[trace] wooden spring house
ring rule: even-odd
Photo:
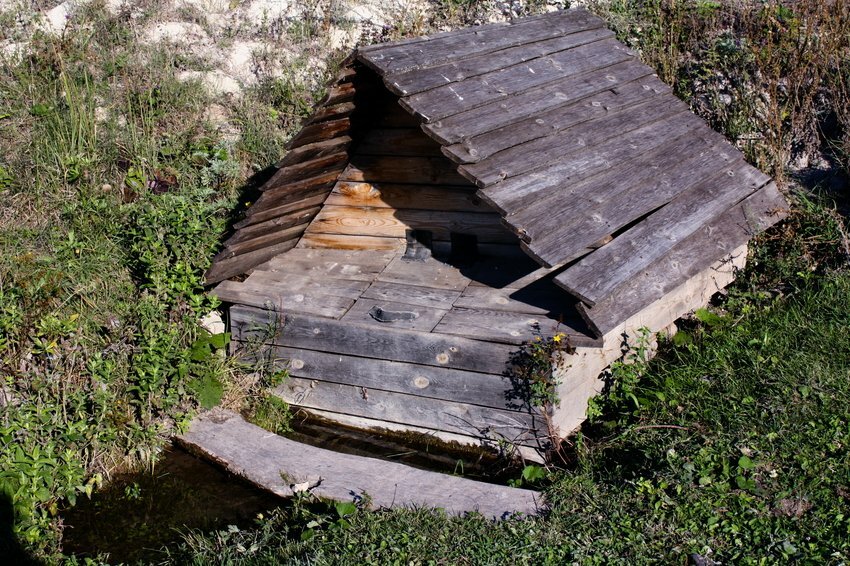
[[[695,115],[591,13],[579,9],[357,49],[347,60],[324,100],[290,143],[278,169],[217,256],[206,277],[226,304],[236,344],[261,335],[273,360],[288,368],[291,377],[276,391],[293,404],[354,426],[415,430],[467,442],[500,439],[533,448],[573,431],[584,419],[587,400],[601,389],[600,375],[639,328],[659,331],[699,306],[734,279],[734,269],[744,264],[748,239],[780,219],[787,204],[769,178],[745,162],[741,153]],[[545,416],[527,403],[511,378],[510,361],[524,342],[565,333],[576,352],[556,368],[558,404]]]

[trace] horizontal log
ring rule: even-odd
[[[474,234],[483,242],[512,243],[516,238],[502,226],[498,215],[477,213],[415,210],[406,209],[400,210],[385,208],[366,208],[325,205],[310,226],[310,233],[362,235],[397,238],[404,237],[407,230],[411,229],[432,231],[435,237],[448,240],[451,233]]]
[[[423,397],[410,396],[404,394],[316,380],[291,377],[275,389],[275,394],[294,406],[331,411],[394,423],[406,424],[462,434],[500,438],[513,442],[528,444],[538,438],[545,440],[548,434],[545,430],[545,420],[537,416],[517,411],[500,411],[496,409]]]
[[[268,343],[287,347],[317,350],[340,354],[381,359],[500,375],[510,369],[508,365],[515,347],[459,337],[405,330],[383,329],[306,316],[288,315],[275,335],[267,338]],[[270,320],[268,313],[249,307],[236,305],[230,309],[234,339],[244,341],[258,335],[257,324],[266,325]]]
[[[288,370],[290,376],[331,382],[405,394],[509,410],[513,408],[507,400],[513,388],[509,379],[504,376],[376,359],[341,355],[302,349],[276,347],[265,353],[265,357],[280,361]]]
[[[468,181],[457,172],[456,166],[444,157],[399,157],[377,156],[356,156],[340,176],[339,180],[377,183],[384,182],[388,183],[446,185],[470,185]]]
[[[269,220],[244,227],[236,231],[231,238],[229,238],[225,244],[225,249],[234,249],[236,244],[278,232],[287,228],[309,222],[318,213],[321,207],[319,206],[297,210],[284,215],[279,216]]]
[[[275,166],[279,168],[316,158],[338,153],[342,150],[346,150],[350,145],[352,140],[349,136],[341,136],[326,140],[318,141],[313,143],[300,146],[289,151],[286,154]]]
[[[205,285],[211,285],[232,277],[243,274],[274,257],[295,247],[298,239],[292,239],[251,252],[236,256],[225,258],[214,258],[213,263],[205,275]]]
[[[491,208],[480,201],[470,185],[456,186],[409,185],[389,183],[372,183],[345,181],[338,181],[325,203],[329,205],[348,206],[363,206],[381,208],[410,209],[444,211],[493,212]]]
[[[327,189],[320,189],[318,193],[306,197],[284,205],[263,209],[258,208],[254,214],[249,215],[244,219],[234,224],[234,229],[240,229],[284,216],[288,214],[318,206],[322,204],[327,197]]]
[[[305,126],[292,140],[286,144],[286,148],[290,150],[305,145],[347,135],[350,130],[350,119],[346,117],[340,119],[316,123]]]

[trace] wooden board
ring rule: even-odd
[[[298,244],[298,248],[333,249],[359,251],[374,250],[379,251],[400,250],[405,247],[405,238],[393,238],[328,234],[305,232]]]
[[[231,243],[229,240],[224,249],[216,256],[217,260],[225,259],[257,250],[275,244],[299,238],[304,231],[312,216],[302,217],[298,218],[299,223],[242,241]]]
[[[310,124],[325,121],[338,119],[349,116],[352,114],[355,109],[355,104],[352,102],[344,102],[337,104],[318,108],[314,114],[308,119],[307,123]]]
[[[564,188],[602,173],[618,164],[635,159],[673,141],[677,143],[679,138],[705,127],[702,121],[689,112],[682,112],[620,136],[594,147],[563,154],[545,167],[530,173],[500,182],[479,192],[479,196],[497,210],[507,215],[520,211],[549,194],[558,199]],[[555,210],[556,201],[549,210]]]
[[[236,413],[216,409],[193,420],[188,431],[175,439],[180,445],[259,487],[283,497],[295,496],[297,484],[305,484],[317,498],[359,503],[367,502],[371,508],[422,508],[437,507],[452,515],[462,515],[477,511],[488,519],[503,519],[519,514],[535,515],[544,505],[542,496],[534,491],[478,482],[460,477],[423,470],[384,460],[340,453],[300,443],[278,436],[245,421]]]
[[[339,180],[378,183],[382,182],[393,183],[427,184],[436,185],[469,185],[468,181],[458,173],[454,164],[443,156],[435,157],[399,157],[377,156],[356,156],[339,176]]]
[[[512,65],[523,63],[540,57],[550,55],[593,42],[613,37],[613,33],[600,25],[596,28],[577,30],[573,33],[552,37],[538,41],[531,41],[515,47],[500,50],[497,54],[488,53],[466,58],[455,59],[451,62],[427,68],[419,68],[406,72],[386,75],[385,82],[389,90],[400,96],[406,96],[442,86],[450,82],[458,82]]]
[[[342,136],[347,135],[350,130],[351,125],[349,117],[345,117],[338,119],[310,124],[304,127],[291,141],[286,144],[286,148],[291,150],[301,146]]]
[[[459,269],[433,258],[425,261],[410,261],[397,257],[391,261],[378,277],[377,281],[424,287],[462,291],[469,283],[469,279],[463,275]]]
[[[418,128],[371,128],[359,139],[353,151],[356,155],[387,156],[414,156],[432,157],[441,155],[440,145],[428,137]]]
[[[243,282],[223,281],[216,286],[212,293],[224,302],[249,306],[284,314],[293,313],[307,314],[321,317],[338,318],[344,315],[355,299],[306,291],[284,291],[277,288],[272,289],[264,285],[257,285]]]
[[[476,235],[482,242],[510,243],[515,241],[515,237],[502,226],[499,216],[495,214],[417,210],[408,209],[400,210],[385,208],[367,208],[325,205],[308,228],[309,233],[362,235],[395,238],[403,238],[407,229],[431,230],[437,238],[448,239],[451,232]]]
[[[297,239],[292,239],[251,252],[236,256],[226,257],[214,257],[212,265],[205,275],[205,284],[211,285],[231,277],[242,274],[252,268],[293,248],[297,244]]]
[[[609,298],[598,303],[592,308],[578,307],[590,324],[601,334],[606,334],[617,328],[630,316],[679,287],[683,286],[713,262],[742,246],[759,231],[785,217],[787,204],[775,185],[771,183],[673,247],[662,257],[642,272],[637,274],[618,288]],[[680,316],[693,307],[683,309],[676,317]],[[719,287],[713,291],[720,291]]]
[[[552,81],[565,75],[576,74],[606,67],[634,57],[623,45],[612,39],[600,41],[468,79],[458,83],[452,83],[401,99],[402,106],[425,122],[431,122],[500,99],[505,100],[514,95]]]
[[[277,234],[290,227],[304,224],[310,221],[316,214],[320,210],[321,206],[315,206],[311,208],[295,210],[295,211],[283,214],[269,220],[245,226],[240,229],[227,241],[226,246],[229,249],[233,249],[237,243],[272,234]]]
[[[594,184],[595,191],[591,197],[576,197],[573,205],[565,207],[564,213],[575,219],[566,226],[560,226],[557,237],[533,220],[526,224],[514,223],[524,233],[523,239],[531,243],[530,247],[535,256],[550,266],[573,260],[591,249],[593,244],[605,236],[616,232],[667,203],[673,198],[707,179],[714,180],[723,175],[745,176],[744,185],[751,191],[767,181],[766,177],[749,167],[734,150],[726,152],[719,148],[693,137],[688,145],[683,144],[678,151],[661,155],[656,162],[636,162],[634,174],[614,179],[607,183]],[[539,223],[551,227],[553,222],[548,219]],[[573,195],[564,195],[568,199],[573,199]],[[563,242],[571,242],[568,249]]]
[[[481,202],[475,195],[472,185],[450,186],[410,185],[387,183],[367,183],[344,181],[339,181],[325,202],[327,205],[348,206],[364,206],[381,208],[410,209],[444,211],[494,212],[489,206]]]
[[[466,370],[500,375],[508,369],[508,362],[515,347],[468,339],[463,337],[449,336],[405,330],[384,329],[301,315],[289,315],[277,334],[270,339],[272,344],[296,348],[310,349],[342,354]],[[254,308],[234,304],[230,311],[232,330],[235,340],[245,340],[262,333],[256,329],[268,326],[268,313]]]
[[[359,59],[381,74],[396,74],[415,69],[440,65],[445,62],[502,50],[532,42],[554,38],[584,30],[605,26],[603,21],[584,10],[569,10],[534,18],[526,18],[511,24],[496,24],[419,38],[406,42],[395,42],[390,45],[360,48]]]
[[[384,328],[397,328],[430,333],[447,311],[419,305],[414,305],[404,302],[394,302],[381,299],[376,300],[361,298],[353,305],[341,320],[355,324],[368,325]],[[390,321],[382,321],[378,319],[379,313],[389,319],[399,319]]]
[[[591,121],[600,128],[605,128],[602,118],[621,111],[631,106],[636,106],[662,94],[670,94],[670,88],[654,76],[649,76],[584,98],[573,104],[564,104],[545,111],[539,112],[530,117],[473,137],[467,137],[460,143],[445,147],[443,152],[457,163],[476,163],[498,152],[523,143],[550,136],[560,131],[570,129],[570,133],[580,137],[582,133],[575,126]]]
[[[538,336],[546,338],[560,332],[567,334],[574,345],[595,345],[599,342],[587,332],[578,331],[556,320],[533,314],[455,307],[443,317],[439,324],[434,329],[434,333],[464,336],[478,340],[484,340],[517,345],[535,340]]]
[[[688,111],[687,106],[676,98],[654,96],[646,102],[603,117],[551,135],[514,146],[499,152],[480,162],[459,167],[460,173],[472,180],[480,187],[487,187],[508,178],[550,165],[552,162],[576,152],[589,149],[608,140],[621,138],[625,134],[673,115]]]
[[[767,181],[767,177],[742,161],[739,166],[726,170],[683,193],[647,218],[618,236],[614,240],[570,267],[558,276],[559,285],[568,287],[573,294],[591,306],[611,295],[620,286],[635,276],[664,255],[675,245],[760,188]],[[706,265],[721,256],[706,258]]]
[[[392,391],[411,395],[511,410],[507,400],[512,389],[511,381],[504,376],[382,360],[341,355],[302,349],[278,347],[261,354],[281,367],[286,367],[290,376],[362,387],[372,390]]]
[[[383,281],[375,281],[362,294],[363,298],[404,303],[437,309],[448,310],[461,294],[460,290],[444,289]]]
[[[338,153],[342,150],[346,150],[350,145],[352,140],[348,135],[304,145],[287,152],[285,156],[275,166],[279,168],[303,161]]]
[[[240,229],[284,216],[293,213],[321,205],[327,197],[327,189],[320,189],[318,193],[290,203],[279,206],[263,209],[259,209],[253,214],[247,216],[242,220],[234,224],[234,229]]]
[[[286,166],[279,169],[269,182],[270,185],[280,185],[314,177],[323,173],[335,170],[341,170],[347,163],[349,158],[346,148],[342,147],[334,153],[297,162]]]
[[[538,437],[545,438],[546,434],[537,430],[545,428],[543,418],[516,411],[502,411],[492,408],[409,395],[355,386],[291,377],[275,389],[274,393],[292,405],[323,410],[328,410],[390,422],[424,427],[451,432],[479,436],[496,435],[513,441],[528,443]]]
[[[322,277],[314,278],[285,271],[269,271],[257,268],[245,281],[246,283],[267,288],[269,292],[307,292],[313,294],[322,294],[357,299],[371,284],[367,281],[341,279]]]
[[[521,289],[505,287],[496,289],[481,285],[470,285],[463,292],[461,296],[454,301],[454,306],[480,310],[489,310],[531,314],[553,319],[568,318],[567,313],[574,317],[575,301],[551,282],[546,280]]]
[[[394,254],[383,251],[355,251],[328,249],[311,249],[297,248],[289,251],[286,255],[274,258],[258,268],[269,271],[279,271],[317,278],[334,278],[367,281],[371,281],[383,270]]]
[[[485,133],[560,106],[568,105],[588,96],[594,95],[652,74],[652,69],[636,60],[629,59],[597,71],[558,77],[552,81],[517,95],[515,101],[507,100],[497,100],[424,125],[423,130],[432,138],[444,144],[458,143],[464,139]]]

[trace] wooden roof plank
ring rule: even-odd
[[[657,96],[670,93],[670,88],[654,76],[649,76],[590,96],[572,104],[564,104],[482,134],[466,138],[460,143],[444,147],[443,152],[455,161],[462,163],[477,163],[500,151],[541,138],[547,137],[561,131],[574,128],[583,123],[603,119],[613,113],[620,112],[631,106],[639,105]]]
[[[215,257],[211,266],[205,275],[205,284],[211,285],[244,273],[250,269],[283,253],[295,247],[297,240],[292,239],[247,253],[231,257]]]
[[[604,21],[584,10],[566,10],[551,14],[547,17],[527,18],[506,24],[487,25],[430,37],[424,37],[419,41],[402,44],[392,44],[360,50],[359,59],[383,75],[397,73],[439,65],[451,61],[556,37],[592,27],[604,27]]]
[[[758,233],[783,218],[787,213],[787,203],[773,182],[769,184],[676,244],[655,262],[627,280],[604,300],[589,309],[579,304],[579,308],[601,335],[615,328],[630,316],[663,297],[712,264],[737,249]],[[555,283],[562,284],[557,277]]]
[[[583,122],[570,129],[557,132],[547,137],[539,138],[513,146],[491,155],[483,161],[458,167],[459,172],[468,178],[474,179],[477,186],[485,188],[512,177],[545,167],[558,159],[600,144],[611,139],[617,139],[630,132],[674,114],[687,111],[686,105],[679,100],[660,96],[654,96],[647,101],[607,115],[591,122]]]
[[[324,203],[328,205],[361,206],[384,208],[434,210],[478,212],[493,212],[491,208],[482,202],[475,195],[475,189],[471,185],[463,186],[410,185],[390,183],[372,183],[345,181],[339,181]]]
[[[438,66],[427,68],[417,68],[407,72],[385,75],[384,81],[388,89],[396,95],[405,96],[421,92],[504,68],[509,65],[518,64],[604,39],[613,38],[613,32],[603,27],[601,23],[595,28],[574,29],[570,34],[552,36],[548,34],[541,40],[536,41],[532,38],[527,38],[527,42],[517,46],[491,53],[477,54],[473,57],[458,59]]]
[[[559,284],[591,306],[605,299],[621,285],[661,257],[678,242],[686,238],[761,187],[768,181],[767,177],[743,162],[736,166],[728,168],[718,175],[698,183],[689,190],[679,195],[662,208],[615,238],[612,242],[587,256],[558,275]]]
[[[275,166],[280,168],[295,164],[299,162],[312,159],[326,156],[348,148],[353,140],[348,135],[315,142],[297,147],[287,152],[285,156]]]
[[[538,218],[527,217],[524,221],[514,222],[514,227],[523,234],[535,256],[552,265],[566,262],[585,254],[583,250],[607,235],[616,233],[625,226],[667,203],[677,195],[702,182],[728,173],[747,174],[752,170],[735,151],[724,152],[714,145],[692,139],[688,145],[683,144],[668,154],[661,154],[656,162],[637,160],[630,176],[614,177],[607,183],[594,184],[594,191],[563,195],[568,204],[562,207],[558,215],[541,211]],[[758,183],[751,191],[766,182],[766,177],[760,174]]]
[[[515,95],[514,99],[501,99],[422,125],[423,130],[432,138],[445,145],[457,143],[464,139],[491,131],[556,107],[561,106],[653,74],[654,70],[634,59],[628,59],[606,68],[574,75],[558,76],[555,80]]]
[[[682,111],[612,139],[605,143],[571,153],[566,152],[547,166],[530,173],[503,181],[492,186],[479,190],[479,196],[497,210],[506,215],[520,210],[547,193],[556,194],[566,186],[591,177],[626,161],[640,156],[703,127],[704,123],[691,113]]]
[[[402,98],[401,105],[423,121],[430,122],[444,118],[496,100],[506,99],[516,94],[552,81],[560,77],[606,67],[633,57],[626,47],[613,39],[596,42],[475,77]]]

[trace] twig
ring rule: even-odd
[[[671,429],[684,430],[689,431],[690,429],[686,427],[675,425],[644,425],[638,426],[631,430],[655,429]]]

